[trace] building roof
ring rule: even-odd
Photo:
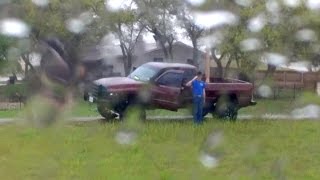
[[[149,63],[145,63],[151,66],[153,66],[159,68],[195,68],[195,66],[187,64],[178,63],[174,63],[160,62],[147,62]]]
[[[177,41],[173,43],[173,46],[181,46],[189,49],[193,49],[193,47],[184,43],[180,41]],[[147,50],[146,51],[145,53],[150,53],[155,51],[162,50],[162,48],[157,46],[155,46],[155,48]],[[200,50],[198,50],[200,53],[204,54],[206,53]],[[167,44],[166,47],[168,46]]]

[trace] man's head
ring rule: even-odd
[[[200,71],[198,72],[197,73],[197,79],[200,80],[202,79],[202,72]]]

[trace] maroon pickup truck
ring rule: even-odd
[[[129,106],[137,105],[143,109],[143,117],[145,117],[145,109],[163,109],[175,111],[181,108],[188,108],[192,103],[192,93],[190,87],[185,86],[186,82],[192,79],[196,74],[196,67],[188,64],[168,63],[161,63],[151,62],[143,65],[134,70],[128,77],[114,77],[99,79],[95,81],[85,89],[84,100],[92,102],[96,102],[99,113],[107,119],[118,117],[122,118],[125,112]],[[204,116],[211,112],[216,117],[234,120],[237,118],[238,110],[244,107],[257,104],[252,100],[253,84],[239,80],[227,79],[219,79],[211,78],[206,87],[206,101],[203,113]]]

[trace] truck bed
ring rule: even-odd
[[[251,83],[239,80],[233,79],[225,79],[211,78],[209,83],[207,83],[206,90],[206,94],[207,98],[213,101],[214,101],[219,97],[222,95],[232,95],[237,98],[238,104],[239,102],[239,107],[245,107],[249,105],[250,105],[252,98],[253,85]]]
[[[210,91],[214,90],[217,91],[250,91],[253,89],[253,85],[250,83],[244,81],[233,79],[226,79],[214,78],[210,78],[210,83],[207,83],[207,87],[206,89]]]

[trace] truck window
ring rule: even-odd
[[[183,77],[184,81],[188,82],[189,81],[195,77],[196,73],[194,69],[186,69],[185,68]]]
[[[172,87],[181,87],[182,83],[182,74],[173,72],[169,72],[165,74],[158,80],[158,84]]]
[[[152,66],[145,65],[143,65],[139,67],[132,72],[128,77],[135,80],[140,81],[147,82],[151,79],[155,77],[155,75],[160,71],[157,69],[150,67]]]

